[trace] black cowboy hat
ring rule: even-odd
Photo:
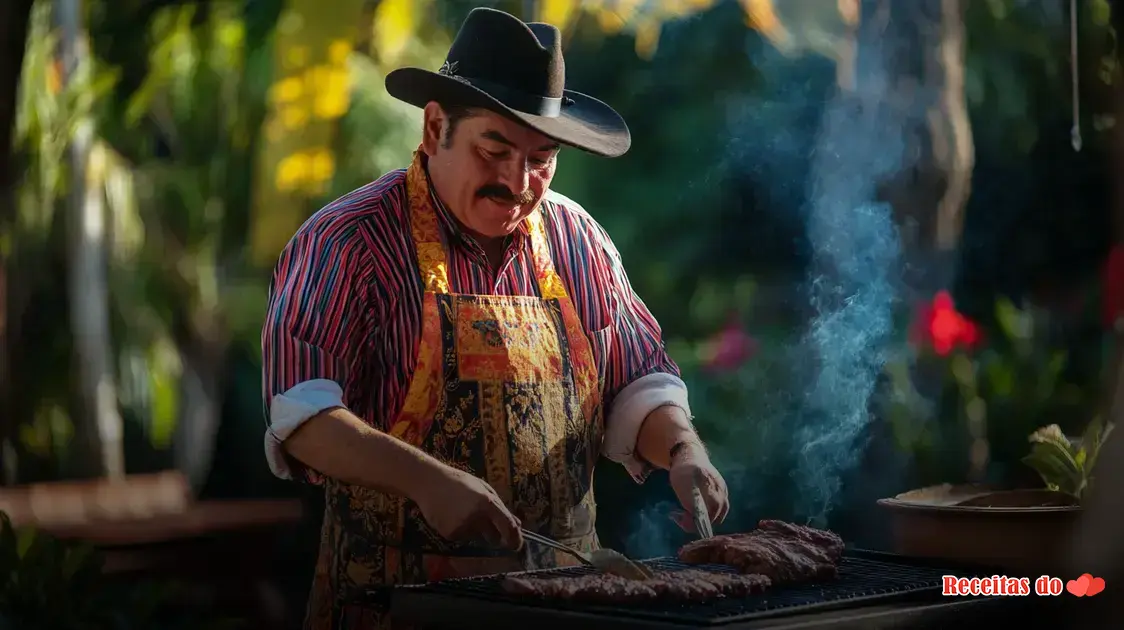
[[[561,143],[606,157],[617,157],[627,152],[631,143],[630,133],[622,117],[606,104],[590,96],[565,89],[565,66],[561,48],[561,35],[557,27],[542,23],[526,23],[505,12],[478,7],[470,12],[451,46],[443,66],[437,73],[418,68],[403,68],[392,71],[385,79],[386,90],[395,98],[422,108],[432,101],[447,105],[484,108],[510,117]]]

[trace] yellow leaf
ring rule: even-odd
[[[287,69],[294,69],[302,67],[308,63],[309,55],[310,52],[307,46],[294,45],[285,50],[285,65]]]
[[[417,0],[381,0],[376,10],[374,18],[374,46],[380,59],[385,60],[392,60],[402,52],[415,33],[417,25]]]
[[[780,21],[775,12],[772,0],[739,0],[747,14],[747,22],[750,28],[755,29],[771,40],[776,41],[783,41],[787,39],[788,35],[786,30]]]
[[[349,72],[357,29],[367,22],[362,17],[367,2],[363,0],[333,0],[329,6],[322,0],[286,0],[286,14],[276,29],[273,42],[274,62],[280,77],[297,76],[302,82],[300,98],[286,102],[271,100],[269,113],[265,122],[265,141],[258,147],[256,187],[253,197],[251,236],[249,247],[255,264],[272,267],[285,244],[308,215],[310,194],[325,187],[315,181],[314,172],[322,176],[334,170],[334,164],[314,159],[316,151],[330,143],[335,134],[335,122],[349,107]],[[424,9],[433,0],[416,0],[416,5],[407,7],[421,21]],[[392,5],[404,6],[401,2],[388,0],[380,5],[379,13],[385,17]],[[407,49],[414,34],[392,32],[393,37],[406,38]],[[287,88],[277,91],[285,96]]]
[[[661,16],[673,18],[683,18],[710,8],[713,4],[715,0],[663,0],[659,4],[659,12]]]
[[[277,82],[273,85],[271,91],[273,100],[278,103],[288,103],[300,98],[304,91],[304,82],[298,77],[290,77]]]
[[[309,118],[309,114],[305,108],[298,106],[288,106],[280,112],[282,123],[285,129],[290,130],[294,130],[300,128],[306,124]]]
[[[658,22],[652,21],[647,21],[637,26],[635,46],[637,54],[642,58],[648,60],[652,59],[657,49],[661,30],[661,26]]]
[[[62,69],[61,62],[56,60],[48,65],[46,74],[47,80],[47,87],[49,94],[56,95],[62,90]]]
[[[342,92],[334,91],[325,91],[317,96],[314,106],[314,115],[318,118],[326,120],[333,120],[341,117],[347,112],[349,105],[349,95],[346,91]]]
[[[323,119],[335,119],[344,115],[348,111],[350,92],[349,73],[345,70],[334,70],[323,75],[318,86],[314,103],[314,116]]]
[[[328,50],[328,58],[330,63],[334,65],[344,65],[353,49],[352,43],[348,40],[338,39],[330,43]]]
[[[312,166],[309,156],[301,152],[286,157],[279,163],[276,169],[275,182],[276,188],[283,192],[291,192],[299,189],[304,182],[308,180]]]
[[[554,25],[560,29],[564,30],[571,20],[576,18],[576,10],[578,7],[578,0],[541,0],[538,3],[538,21]]]
[[[333,154],[328,149],[321,149],[312,156],[310,162],[310,179],[315,182],[325,182],[331,179],[334,174],[335,168],[335,163]]]
[[[597,19],[601,30],[609,34],[614,34],[620,32],[626,24],[620,14],[612,10],[601,8],[596,14]]]

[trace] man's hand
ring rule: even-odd
[[[418,505],[425,519],[441,536],[454,541],[483,539],[493,546],[500,546],[512,550],[519,550],[523,544],[519,521],[504,505],[492,487],[484,481],[466,472],[441,464],[425,482],[413,498]]]
[[[519,521],[507,509],[491,487],[483,480],[449,466],[400,440],[372,428],[343,407],[323,411],[296,430],[284,443],[289,453],[308,466],[330,477],[349,483],[409,498],[418,504],[426,521],[442,536],[451,540],[484,539],[490,543],[516,550],[522,546]]]
[[[669,471],[670,483],[685,512],[672,516],[678,525],[686,531],[691,532],[695,530],[692,517],[693,506],[692,487],[696,480],[707,507],[710,520],[714,523],[722,523],[729,510],[728,490],[725,481],[713,465],[701,444],[689,444],[684,446],[671,458]]]

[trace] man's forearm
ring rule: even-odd
[[[400,440],[370,427],[346,409],[338,408],[322,412],[302,424],[283,444],[286,451],[302,463],[325,475],[344,482],[414,499],[420,490],[443,465],[432,457]]]
[[[654,410],[646,417],[641,427],[637,440],[637,453],[652,466],[665,470],[670,468],[671,451],[677,444],[684,443],[689,444],[684,448],[695,449],[703,453],[703,446],[683,409],[673,405],[665,405]]]

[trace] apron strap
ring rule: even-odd
[[[451,294],[447,265],[448,256],[441,234],[436,212],[422,162],[423,154],[419,148],[407,172],[407,185],[411,230],[417,253],[418,267],[426,291],[439,294]],[[530,240],[532,261],[538,286],[543,299],[561,299],[567,297],[565,288],[553,264],[540,204],[526,219]]]

